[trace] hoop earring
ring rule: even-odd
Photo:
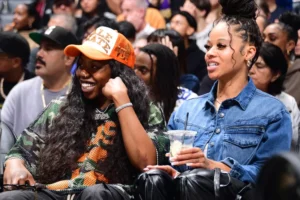
[[[247,67],[250,68],[252,63],[252,62],[253,61],[249,60],[247,62]]]

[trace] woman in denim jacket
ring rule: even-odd
[[[248,183],[255,183],[260,169],[266,160],[276,153],[290,150],[292,132],[291,119],[283,104],[275,98],[257,89],[253,83],[248,77],[248,72],[257,59],[262,41],[255,19],[256,6],[254,0],[218,0],[223,8],[223,16],[216,22],[211,32],[206,46],[207,50],[205,58],[209,77],[213,80],[217,80],[210,93],[188,100],[176,111],[171,116],[168,126],[170,130],[181,130],[185,129],[186,116],[189,112],[187,129],[197,131],[193,148],[181,150],[177,156],[169,158],[173,167],[167,166],[148,166],[145,171],[152,169],[162,169],[174,178],[181,172],[194,168],[209,170],[220,169],[225,172],[221,177],[229,174],[231,179],[231,185],[223,189],[225,199],[234,199],[237,193]],[[208,185],[206,179],[198,178],[199,183],[196,190],[190,186],[186,187],[183,195],[177,189],[176,198],[181,199],[190,196],[193,192],[201,198],[210,199],[215,199],[213,181]],[[187,179],[190,175],[185,172]]]

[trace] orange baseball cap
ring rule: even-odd
[[[89,35],[82,45],[69,45],[64,49],[64,53],[68,56],[74,57],[78,56],[82,53],[87,57],[93,60],[97,60],[99,61],[104,60],[108,60],[113,59],[121,63],[122,63],[131,68],[134,68],[135,60],[134,50],[132,45],[123,35],[112,29],[107,27],[102,26],[97,28],[97,29]]]

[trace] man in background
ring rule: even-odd
[[[9,32],[1,32],[0,35],[0,110],[7,96],[13,87],[17,84],[23,81],[33,77],[35,75],[26,70],[26,66],[29,60],[30,48],[28,42],[22,36],[17,33]]]

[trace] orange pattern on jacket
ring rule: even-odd
[[[69,184],[73,184],[80,183],[80,185],[89,186],[94,185],[98,182],[108,183],[109,181],[104,174],[100,173],[97,168],[98,162],[104,162],[108,155],[107,151],[105,147],[112,145],[115,134],[116,136],[116,131],[117,125],[112,121],[107,121],[103,124],[97,128],[97,133],[91,141],[87,143],[89,146],[89,152],[83,154],[78,160],[78,168],[72,171],[71,180],[65,180],[61,181],[51,184],[47,185],[47,188],[51,190],[63,190],[69,188]]]

